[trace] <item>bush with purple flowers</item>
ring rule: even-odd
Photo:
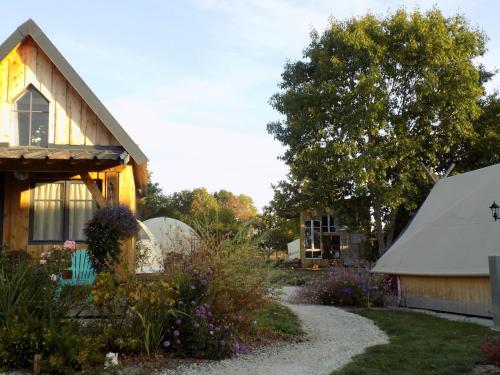
[[[361,307],[378,306],[382,306],[392,299],[390,298],[394,293],[392,284],[390,279],[371,275],[368,269],[362,268],[344,268],[332,267],[329,271],[324,273],[321,277],[317,277],[310,280],[299,292],[297,296],[298,300],[305,303],[312,303],[341,306],[356,306]]]
[[[178,313],[167,322],[167,331],[163,344],[165,349],[190,357],[218,359],[230,356],[234,352],[233,333],[233,328],[230,322],[226,322],[224,318],[215,314],[211,306],[207,301],[207,291],[214,272],[209,266],[203,273],[196,269],[184,274],[178,285],[178,294],[175,307]]]

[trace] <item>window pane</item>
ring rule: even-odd
[[[30,109],[30,105],[31,91],[28,90],[28,91],[23,94],[16,102],[16,110],[21,111],[29,111]]]
[[[16,118],[16,124],[18,136],[18,145],[23,145],[21,146],[29,145],[29,119],[30,113],[28,112],[17,112],[16,114],[15,112]]]
[[[34,200],[33,205],[33,213],[32,232],[33,240],[42,241],[63,241],[63,202],[62,198],[63,187],[63,183],[37,183],[34,188],[33,195]]]
[[[69,239],[74,240],[86,240],[84,233],[85,224],[91,219],[96,209],[96,204],[91,194],[84,183],[75,183],[71,182],[69,188]]]
[[[33,89],[31,89],[32,95],[32,111],[39,111],[48,112],[49,108],[49,106],[48,102],[37,90]]]
[[[49,115],[48,113],[34,112],[32,114],[31,137],[31,145],[37,146],[48,147],[48,119]]]

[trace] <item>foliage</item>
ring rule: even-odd
[[[481,350],[484,355],[489,361],[497,366],[500,366],[500,336],[488,336],[485,342],[481,346]]]
[[[270,207],[266,207],[263,214],[258,216],[257,225],[256,225],[259,232],[263,234],[263,238],[260,244],[264,249],[273,250],[287,250],[287,244],[300,236],[298,217],[286,218],[280,216]]]
[[[112,269],[119,259],[121,241],[136,236],[139,230],[139,226],[135,217],[128,207],[122,206],[111,206],[98,209],[91,220],[86,224],[85,233],[88,239],[88,248],[92,264],[95,270],[99,272]]]
[[[118,280],[114,273],[102,273],[97,276],[96,282],[93,287],[91,293],[93,301],[99,312],[102,319],[98,326],[103,338],[106,350],[123,353],[135,353],[144,352],[148,356],[158,353],[167,329],[167,322],[176,312],[174,305],[176,296],[175,289],[163,279],[147,280],[131,277],[126,280]]]
[[[287,64],[282,75],[281,90],[271,98],[271,105],[285,116],[284,120],[270,123],[267,130],[287,148],[283,159],[290,168],[289,178],[275,185],[275,206],[295,210],[323,207],[342,208],[348,197],[367,199],[374,216],[379,252],[383,252],[394,236],[395,222],[398,210],[403,207],[410,211],[416,208],[422,187],[428,187],[421,163],[434,167],[441,174],[448,166],[443,162],[458,145],[475,136],[474,122],[481,114],[479,100],[484,91],[483,83],[491,75],[474,62],[485,53],[486,36],[473,27],[460,15],[446,18],[436,7],[426,12],[400,10],[381,18],[371,14],[343,21],[333,20],[323,35],[313,32],[303,60]],[[492,134],[483,134],[488,139]]]
[[[209,268],[203,272],[196,270],[185,274],[179,281],[176,307],[179,313],[176,317],[172,317],[168,323],[169,327],[164,342],[165,348],[187,356],[212,359],[218,359],[230,356],[233,351],[232,324],[224,320],[224,316],[218,315],[207,302],[207,292],[212,281],[213,271]]]
[[[340,268],[332,267],[328,272],[324,272],[320,275],[311,279],[306,284],[298,293],[297,297],[299,301],[307,303],[314,303],[328,305],[361,307],[380,306],[384,306],[384,301],[391,302],[394,294],[394,286],[391,278],[370,274],[369,269],[361,268]]]
[[[0,260],[0,367],[17,368],[32,368],[35,354],[42,354],[42,369],[44,373],[72,373],[73,369],[80,369],[88,366],[99,357],[99,351],[86,340],[82,340],[83,333],[79,325],[66,317],[69,310],[81,297],[77,290],[72,295],[73,299],[57,297],[57,284],[52,270],[48,263],[31,262],[14,257],[4,256]]]
[[[243,228],[247,222],[253,220],[257,214],[252,198],[244,194],[236,195],[225,190],[210,193],[204,188],[198,188],[191,190],[185,190],[168,195],[164,194],[158,183],[153,183],[150,179],[148,194],[141,206],[141,218],[146,219],[161,216],[166,216],[180,220],[196,229],[202,227],[214,235],[233,236]]]
[[[449,375],[469,373],[475,365],[485,362],[480,347],[484,340],[485,335],[489,333],[489,328],[474,324],[452,321],[432,316],[427,314],[382,309],[370,310],[364,309],[355,311],[365,317],[374,321],[379,328],[388,334],[390,340],[388,344],[372,346],[368,348],[361,354],[354,356],[351,362],[342,368],[332,373],[332,375],[386,375],[407,374],[411,375],[424,374]]]
[[[256,243],[250,241],[243,235],[237,235],[232,238],[222,238],[208,235],[203,237],[200,245],[187,254],[171,254],[165,261],[165,274],[172,284],[179,286],[179,300],[189,305],[185,311],[189,319],[182,324],[191,324],[195,322],[203,334],[212,331],[214,336],[221,335],[227,335],[223,340],[225,345],[229,344],[228,336],[235,336],[247,337],[257,334],[253,322],[259,310],[268,305],[272,299],[272,292],[269,280],[269,271],[264,259],[259,256],[260,251]],[[197,352],[197,356],[207,357],[207,353],[213,356],[218,354],[212,351],[216,349],[211,340],[200,343],[198,341],[195,346],[204,348]],[[220,355],[226,355],[243,350],[244,346],[239,342],[233,342],[232,351],[221,350]],[[192,332],[193,328],[185,327],[183,329]],[[196,318],[191,318],[193,313],[193,307]],[[221,331],[214,330],[217,326]],[[229,350],[228,346],[224,347]]]

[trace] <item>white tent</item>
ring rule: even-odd
[[[300,239],[295,239],[297,240],[292,241],[287,244],[288,255],[288,259],[300,259]]]
[[[378,261],[372,272],[403,275],[440,276],[488,276],[488,255],[500,255],[500,223],[493,220],[489,207],[494,200],[500,203],[500,164],[491,166],[438,181],[406,230],[387,252]]]

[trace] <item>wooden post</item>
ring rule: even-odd
[[[34,358],[33,371],[34,375],[40,375],[41,361],[41,355],[39,354],[35,354]]]
[[[489,256],[489,275],[491,287],[492,312],[493,318],[493,329],[499,331],[500,329],[500,256]]]

